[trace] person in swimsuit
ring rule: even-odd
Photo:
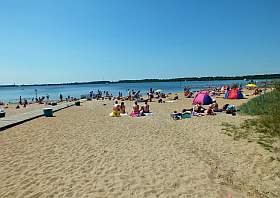
[[[119,117],[120,115],[120,105],[119,105],[117,100],[116,100],[114,105],[113,106],[113,110],[111,114],[110,115],[110,116],[115,117]]]
[[[216,115],[216,114],[213,110],[213,105],[208,105],[206,112],[206,115]]]
[[[132,108],[131,116],[134,117],[138,117],[140,114],[140,109],[138,104],[136,100]]]
[[[206,109],[201,106],[203,105],[197,104],[193,107],[192,112],[192,114],[196,116],[201,116],[206,115],[204,113]]]
[[[141,106],[140,113],[141,116],[145,116],[145,113],[150,113],[149,106],[147,101],[146,100],[144,106]]]
[[[224,109],[219,109],[218,103],[217,103],[215,99],[213,99],[212,108],[214,112],[222,112],[223,110]]]
[[[144,113],[150,113],[148,102],[146,100],[143,110]]]
[[[120,108],[120,112],[121,114],[125,114],[126,112],[125,111],[125,107],[124,102],[121,102]]]

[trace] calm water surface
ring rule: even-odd
[[[166,82],[132,83],[106,84],[95,84],[73,85],[57,85],[45,86],[11,87],[0,87],[0,101],[9,102],[16,102],[19,100],[19,96],[29,100],[36,96],[35,90],[37,90],[38,97],[43,96],[49,95],[51,99],[58,99],[60,93],[65,97],[69,96],[79,98],[83,94],[87,94],[91,91],[97,92],[97,90],[108,91],[114,95],[118,95],[118,92],[122,92],[125,97],[128,94],[127,89],[140,90],[143,95],[151,88],[155,89],[162,89],[166,93],[182,92],[184,86],[189,86],[193,90],[198,90],[203,88],[226,85],[231,85],[234,83],[245,85],[247,83],[242,80],[232,80],[230,81],[203,81],[181,82]]]

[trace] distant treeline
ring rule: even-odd
[[[41,84],[23,85],[20,86],[44,86],[63,85],[73,85],[92,84],[104,84],[123,83],[136,83],[155,82],[172,82],[191,81],[214,81],[233,80],[245,80],[243,79],[250,80],[255,80],[260,79],[258,80],[267,79],[280,79],[280,74],[266,74],[262,75],[254,75],[234,76],[226,76],[206,77],[188,77],[182,78],[162,79],[152,79],[132,80],[121,80],[113,82],[111,81],[101,81],[81,82],[67,83],[47,84]],[[19,85],[0,85],[0,87],[14,87]]]
[[[212,81],[235,80],[242,80],[247,79],[245,80],[270,79],[280,79],[280,74],[266,74],[264,75],[255,75],[237,76],[225,76],[207,77],[189,77],[181,78],[163,79],[151,79],[133,80],[121,80],[114,83],[132,83],[151,82],[171,82],[190,81]]]

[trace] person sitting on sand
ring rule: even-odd
[[[141,116],[145,116],[145,114],[150,113],[150,111],[149,106],[147,101],[146,100],[144,106],[142,106],[140,110],[140,114]]]
[[[113,110],[111,114],[109,115],[112,117],[119,117],[120,115],[120,105],[119,105],[117,100],[116,100],[114,105],[113,106]]]
[[[163,103],[163,101],[164,100],[160,99],[159,98],[158,103]]]
[[[150,113],[150,109],[148,108],[150,108],[148,102],[146,101],[143,107],[143,112],[146,113]]]
[[[208,105],[207,109],[206,110],[206,115],[216,115],[216,114],[213,109],[213,106],[212,105]]]
[[[201,106],[203,105],[198,104],[194,106],[192,110],[192,114],[195,116],[202,116],[206,114],[204,113],[206,109]]]
[[[212,108],[214,112],[222,112],[223,110],[224,109],[219,109],[218,104],[215,99],[213,99]]]
[[[198,104],[193,107],[193,111],[197,113],[204,113],[206,109],[205,108],[204,109],[202,105]]]
[[[125,107],[124,102],[121,102],[120,109],[120,114],[126,114],[125,109]]]
[[[176,93],[173,99],[174,100],[178,100],[179,98],[179,97]]]
[[[193,92],[189,92],[187,96],[186,94],[186,98],[192,98],[193,96]]]
[[[140,115],[140,111],[139,106],[136,100],[134,104],[135,105],[133,105],[131,114],[129,114],[133,117],[138,117]]]

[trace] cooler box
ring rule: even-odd
[[[53,109],[51,108],[44,108],[43,110],[45,118],[46,117],[53,117]]]
[[[4,112],[0,112],[0,118],[4,118],[6,113]]]

